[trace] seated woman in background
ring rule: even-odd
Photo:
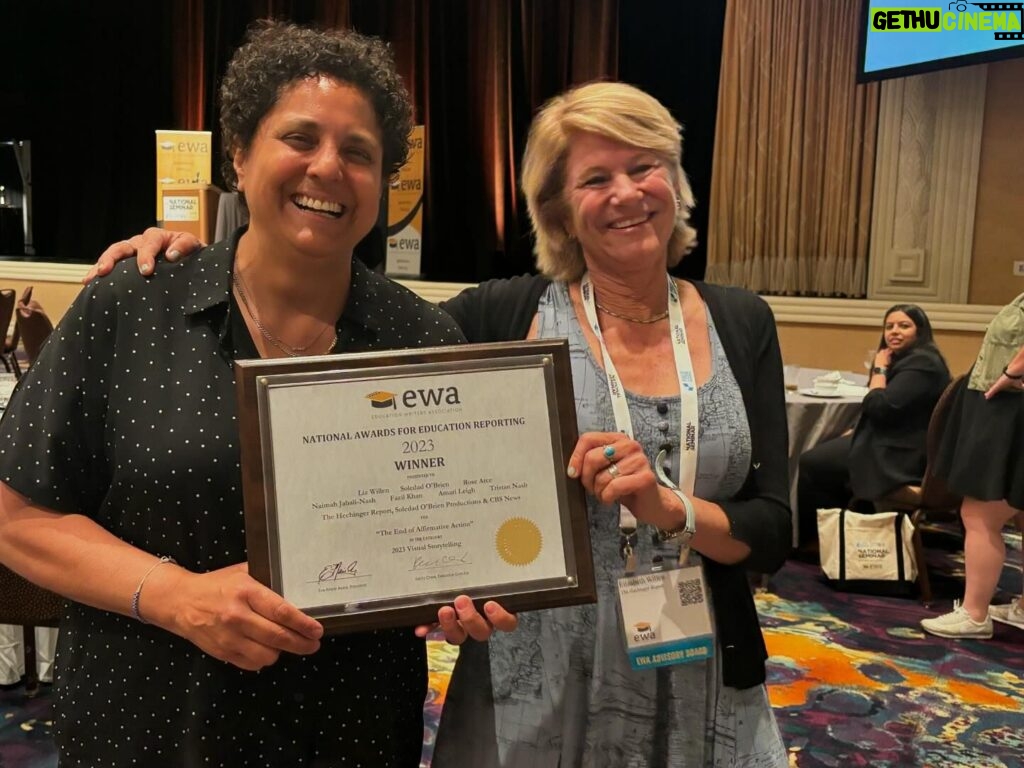
[[[820,508],[843,507],[854,497],[864,501],[879,500],[901,486],[919,484],[925,471],[927,429],[932,410],[950,380],[947,364],[934,343],[932,329],[924,311],[915,305],[898,303],[886,312],[878,351],[875,358],[859,422],[853,431],[820,444],[801,455],[798,478],[799,545],[803,548],[817,543],[816,511]]]

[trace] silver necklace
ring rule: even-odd
[[[237,272],[233,272],[232,276],[233,282],[244,307],[258,329],[266,340],[279,350],[291,357],[298,357],[315,345],[323,335],[328,326],[324,327],[310,343],[304,346],[292,346],[281,340],[272,333],[261,323],[250,302],[242,280]],[[326,351],[327,354],[333,351],[338,341],[338,335],[335,329],[333,341]]]
[[[596,308],[602,312],[611,316],[631,322],[641,324],[651,324],[667,318],[669,313],[667,309],[660,313],[649,318],[640,318],[632,316],[624,315],[608,309],[600,304],[595,302]]]

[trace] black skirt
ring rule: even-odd
[[[1005,500],[1015,509],[1024,509],[1024,394],[1015,392],[999,394],[987,401],[983,392],[967,389],[968,377],[964,377],[957,385],[936,460],[936,474],[946,479],[950,489],[959,494],[984,501]]]

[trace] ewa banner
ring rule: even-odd
[[[162,191],[166,185],[180,185],[184,184],[207,185],[211,184],[212,156],[212,134],[208,131],[190,131],[156,130],[156,219],[160,221],[176,219],[166,217],[162,200]]]
[[[418,277],[421,273],[422,215],[424,180],[424,126],[415,126],[410,135],[410,151],[408,159],[389,188],[387,212],[387,245],[385,271],[390,276]]]

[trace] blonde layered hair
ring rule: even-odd
[[[579,86],[551,99],[541,108],[531,126],[523,160],[522,183],[535,236],[536,266],[541,273],[554,280],[570,282],[579,279],[587,269],[579,242],[569,235],[566,224],[571,214],[565,193],[567,157],[574,133],[592,133],[655,154],[665,163],[678,201],[675,226],[668,245],[667,267],[675,266],[696,244],[696,232],[688,223],[694,201],[692,191],[681,165],[681,126],[664,106],[650,95],[631,85],[613,82],[600,82]]]

